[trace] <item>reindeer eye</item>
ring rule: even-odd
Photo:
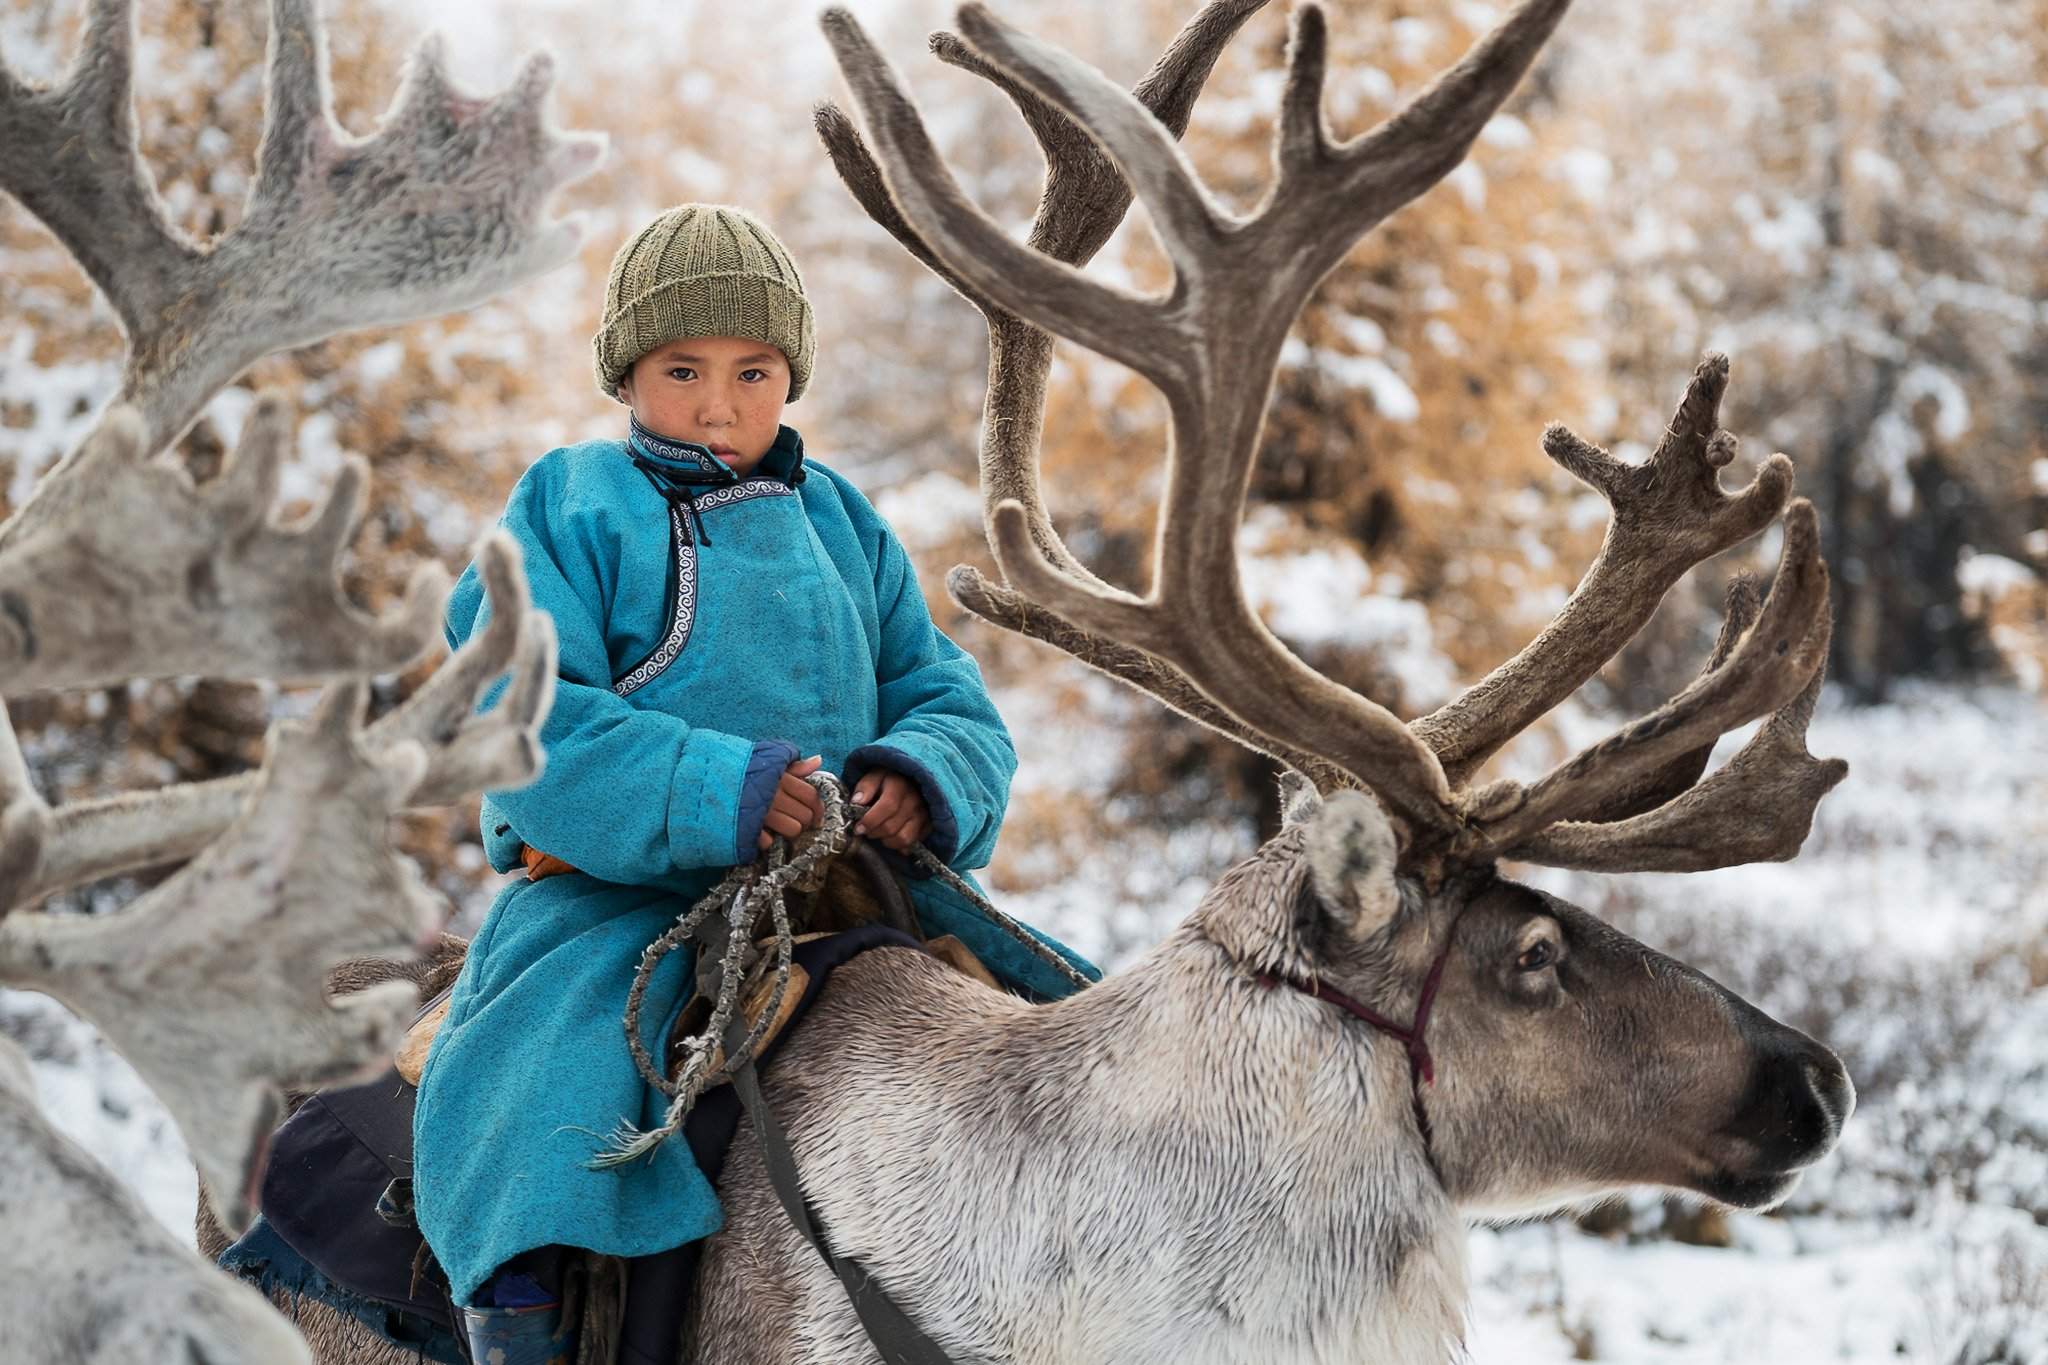
[[[1516,962],[1517,971],[1528,972],[1538,971],[1552,964],[1555,959],[1555,948],[1547,939],[1536,943],[1521,953]]]

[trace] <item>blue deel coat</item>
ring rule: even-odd
[[[914,777],[933,818],[927,846],[956,870],[984,865],[993,848],[1017,758],[973,660],[933,626],[909,556],[879,514],[845,478],[804,457],[799,436],[787,426],[753,476],[736,481],[712,458],[634,427],[629,441],[597,440],[547,453],[519,481],[500,524],[518,540],[535,605],[551,613],[559,638],[558,691],[543,730],[546,770],[530,787],[485,794],[484,845],[494,870],[519,870],[522,843],[563,859],[579,871],[505,885],[473,941],[428,1062],[415,1113],[415,1187],[419,1224],[462,1304],[513,1255],[559,1244],[630,1258],[713,1234],[723,1222],[717,1198],[679,1138],[624,1169],[589,1168],[614,1124],[658,1125],[666,1099],[637,1075],[621,1031],[627,995],[641,952],[736,862],[751,861],[768,796],[788,759],[815,754],[850,783],[876,765]],[[957,934],[1006,983],[1049,999],[1072,989],[1062,976],[985,922],[941,882],[912,880],[911,897],[928,932]],[[655,972],[642,1017],[645,1044],[654,1055],[686,998],[691,954],[675,952]],[[458,647],[489,615],[476,565],[469,566],[449,599],[447,639]],[[668,475],[703,481],[681,492]]]

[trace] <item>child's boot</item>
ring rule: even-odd
[[[494,1277],[480,1297],[488,1301],[462,1310],[473,1365],[576,1365],[573,1335],[560,1297],[544,1289],[531,1274],[511,1273]]]
[[[477,1365],[574,1365],[574,1344],[564,1322],[562,1304],[556,1303],[519,1308],[471,1307],[462,1309],[472,1361]]]

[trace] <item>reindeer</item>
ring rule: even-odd
[[[0,529],[0,691],[10,695],[185,675],[329,682],[310,716],[273,726],[258,773],[49,806],[35,790],[13,728],[0,708],[0,984],[50,993],[93,1023],[167,1105],[204,1180],[207,1225],[243,1228],[268,1136],[292,1094],[381,1067],[412,1018],[421,951],[452,912],[389,838],[394,814],[533,779],[556,670],[552,622],[530,610],[515,546],[495,537],[481,547],[498,620],[433,673],[403,705],[364,725],[369,676],[409,668],[437,643],[447,578],[436,566],[415,575],[402,604],[377,617],[353,609],[339,590],[336,562],[361,514],[363,464],[349,463],[322,505],[293,525],[272,510],[293,428],[282,397],[260,397],[223,472],[202,485],[162,459],[215,393],[259,358],[340,332],[466,307],[569,258],[582,228],[544,217],[554,191],[596,165],[602,140],[556,133],[543,115],[551,68],[536,59],[504,95],[480,100],[449,88],[438,48],[423,48],[375,136],[351,138],[333,117],[323,35],[311,0],[273,0],[266,128],[245,214],[235,229],[202,246],[173,228],[139,155],[131,89],[135,26],[129,0],[94,0],[79,56],[58,86],[31,88],[0,63],[0,187],[42,220],[104,294],[128,337],[118,396]],[[19,1048],[0,1044],[0,1360],[169,1360],[268,1365],[309,1359],[306,1344],[266,1303],[181,1247],[96,1160],[49,1125]],[[115,915],[53,915],[28,908],[47,896],[108,877],[184,863]],[[357,992],[331,994],[331,973],[360,956],[392,960],[381,973],[354,969]],[[502,704],[477,714],[486,687],[510,672]]]
[[[858,1258],[958,1361],[1434,1361],[1458,1353],[1464,1315],[1463,1220],[1527,1215],[1646,1183],[1749,1209],[1772,1206],[1837,1139],[1854,1091],[1833,1053],[1583,911],[1499,875],[1501,859],[1594,870],[1694,870],[1793,855],[1844,764],[1811,758],[1804,740],[1827,652],[1827,587],[1811,505],[1792,498],[1790,461],[1773,455],[1739,493],[1718,485],[1736,444],[1717,424],[1728,362],[1701,364],[1648,464],[1633,467],[1553,426],[1545,451],[1608,498],[1614,517],[1598,557],[1554,623],[1459,699],[1409,724],[1294,658],[1245,603],[1233,549],[1279,349],[1307,293],[1363,233],[1452,169],[1534,59],[1570,0],[1527,0],[1453,69],[1372,134],[1340,144],[1323,123],[1324,23],[1313,6],[1296,14],[1272,190],[1243,220],[1218,207],[1173,142],[1217,53],[1262,0],[1212,0],[1132,93],[970,5],[938,55],[988,76],[1016,99],[1048,155],[1047,188],[1027,246],[1008,239],[953,183],[892,71],[845,13],[824,21],[876,149],[834,108],[818,117],[829,152],[862,208],[984,311],[992,340],[981,477],[1002,584],[959,568],[948,587],[977,616],[1060,649],[1288,767],[1286,824],[1139,963],[1065,1002],[1030,1007],[909,951],[878,950],[841,969],[765,1079],[832,1244]],[[8,746],[6,826],[60,832],[7,864],[32,887],[207,849],[180,878],[242,914],[240,943],[193,948],[212,926],[198,908],[177,946],[191,999],[154,1055],[149,1036],[170,1007],[144,993],[152,965],[104,959],[68,976],[53,964],[51,927],[0,921],[0,967],[74,999],[74,981],[119,980],[137,1025],[117,1042],[151,1060],[231,1228],[245,1215],[254,1128],[230,1142],[205,1100],[255,1095],[236,1115],[261,1120],[286,1080],[316,1080],[367,1054],[360,1036],[308,1063],[295,1040],[221,1039],[224,1015],[199,1008],[205,965],[245,987],[290,980],[291,1010],[253,1002],[231,1016],[246,1030],[304,1017],[336,947],[391,951],[417,905],[399,875],[345,888],[387,917],[323,941],[251,850],[310,844],[257,826],[251,794],[166,798],[167,815],[74,820],[38,807]],[[386,731],[356,729],[359,685],[334,689],[303,740],[373,773],[336,803],[380,869],[379,813],[411,800],[523,780],[552,662],[542,622],[520,619],[484,653],[451,661]],[[1036,458],[1053,333],[1134,366],[1166,394],[1174,431],[1149,593],[1111,589],[1069,553],[1044,510]],[[837,1283],[787,1224],[744,1131],[719,1187],[731,1217],[705,1251],[683,1353],[701,1362],[875,1361]],[[1691,567],[1782,517],[1784,550],[1767,598],[1738,581],[1720,640],[1700,677],[1662,707],[1531,783],[1478,780],[1487,759],[1593,675]],[[1122,218],[1135,187],[1177,271],[1164,297],[1134,297],[1078,273]],[[124,8],[102,0],[71,119],[117,104],[94,79],[125,89]],[[400,1360],[343,1320],[313,1309],[305,1323],[323,1361]],[[275,0],[273,119],[291,61],[319,44],[300,0]],[[1730,763],[1705,774],[1716,737],[1759,717],[1765,724]],[[116,300],[142,357],[177,353],[145,339],[161,312]],[[490,590],[522,619],[518,566],[498,555]],[[159,449],[196,410],[148,424],[123,450]],[[483,684],[510,667],[515,683],[497,711],[469,715]],[[286,730],[258,782],[284,785],[295,768]],[[272,943],[262,906],[277,906],[296,935]],[[0,117],[18,120],[19,87],[0,84]],[[360,1000],[386,1012],[401,994],[388,983]],[[324,657],[342,675],[364,665],[345,648]],[[5,182],[14,192],[32,173],[9,155]],[[543,186],[562,168],[536,152]]]
[[[1028,246],[1017,244],[959,191],[890,67],[844,11],[823,21],[876,151],[836,109],[819,115],[835,164],[866,211],[985,313],[992,338],[981,464],[991,543],[1005,584],[956,568],[948,589],[971,612],[1069,653],[1290,768],[1283,831],[1221,879],[1187,920],[1135,965],[1066,1001],[1027,1007],[907,952],[873,952],[841,969],[765,1084],[834,1247],[860,1260],[954,1360],[1041,1362],[1440,1362],[1460,1353],[1464,1315],[1463,1220],[1524,1217],[1645,1184],[1747,1209],[1774,1206],[1837,1140],[1855,1093],[1834,1053],[1571,904],[1502,877],[1499,859],[1596,870],[1692,870],[1793,855],[1844,765],[1805,752],[1828,643],[1827,583],[1811,504],[1791,498],[1791,463],[1775,454],[1738,494],[1718,486],[1736,443],[1717,423],[1728,361],[1702,362],[1648,464],[1634,467],[1554,426],[1546,453],[1609,498],[1614,516],[1598,558],[1551,626],[1462,696],[1412,724],[1302,664],[1263,625],[1242,594],[1234,544],[1281,345],[1305,297],[1365,231],[1449,173],[1531,63],[1570,0],[1526,0],[1452,69],[1368,136],[1334,142],[1321,112],[1327,38],[1318,7],[1295,12],[1271,189],[1243,219],[1217,204],[1174,145],[1180,114],[1155,75],[1134,94],[970,3],[939,55],[984,72],[1018,99],[1048,158],[1047,186]],[[1148,595],[1107,586],[1070,555],[1043,510],[1036,463],[1050,332],[1130,365],[1165,395],[1173,428]],[[743,1144],[720,1184],[729,1222],[706,1249],[685,1355],[719,1363],[876,1361],[835,1280],[779,1213],[758,1153]],[[1474,780],[1484,762],[1614,655],[1690,566],[1757,533],[1783,513],[1785,543],[1767,598],[1739,580],[1707,669],[1667,704],[1530,783]],[[1124,212],[1118,174],[1145,203],[1176,273],[1165,295],[1138,297],[1078,273]],[[1214,5],[1188,26],[1182,44],[1218,43],[1252,5]],[[1761,716],[1765,725],[1733,761],[1701,780],[1716,737]]]

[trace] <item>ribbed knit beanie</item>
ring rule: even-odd
[[[599,389],[616,399],[619,381],[637,360],[659,346],[687,337],[734,336],[774,345],[785,354],[791,370],[790,401],[799,397],[809,382],[814,352],[813,316],[797,268],[784,246],[763,223],[740,209],[719,205],[685,204],[665,212],[623,245],[611,263],[601,324],[592,342]]]

